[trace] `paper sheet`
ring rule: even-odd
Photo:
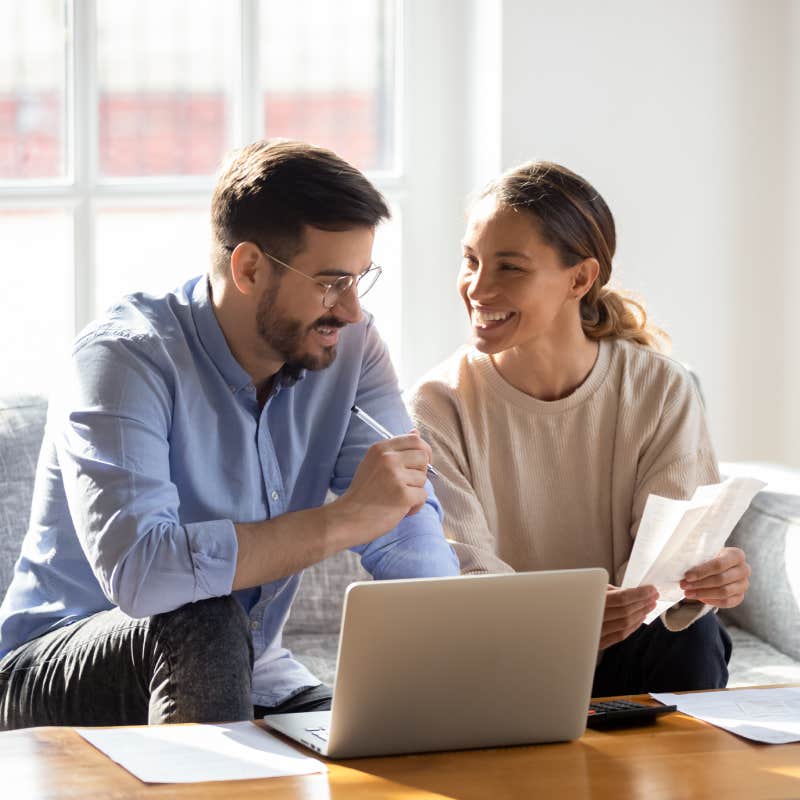
[[[148,783],[187,783],[272,777],[327,772],[327,767],[320,761],[302,755],[279,739],[252,723],[246,721],[219,725],[163,725],[106,729],[94,728],[75,728],[76,732],[102,752],[141,780]]]
[[[748,689],[717,692],[699,692],[688,694],[651,693],[651,697],[664,704],[676,704],[679,711],[741,736],[758,742],[780,744],[800,741],[800,688],[786,688]]]
[[[732,477],[719,484],[698,487],[691,499],[685,501],[673,500],[654,495],[648,497],[621,588],[651,584],[655,586],[660,596],[656,607],[644,620],[648,625],[670,607],[685,597],[679,583],[687,571],[717,554],[755,495],[766,484],[753,478]]]

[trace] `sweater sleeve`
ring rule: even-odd
[[[434,489],[444,511],[444,530],[459,559],[462,574],[499,573],[515,572],[513,568],[497,555],[496,537],[491,530],[472,482],[462,421],[456,401],[447,388],[436,382],[419,384],[406,399],[411,416],[422,437],[430,444],[433,454],[433,465],[441,477],[433,479]]]
[[[689,500],[698,486],[718,483],[720,479],[716,456],[711,441],[701,400],[690,378],[687,376],[669,389],[664,409],[651,441],[641,455],[632,511],[631,537],[635,539],[648,496],[653,494],[672,499]],[[674,631],[683,630],[713,608],[693,600],[684,600],[662,613],[662,620],[667,628]],[[618,572],[623,575],[627,561]]]

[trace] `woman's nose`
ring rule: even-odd
[[[481,267],[467,276],[466,283],[466,291],[468,296],[472,299],[477,299],[489,297],[494,293],[495,289],[492,277],[486,268]]]

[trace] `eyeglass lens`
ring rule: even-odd
[[[356,288],[358,296],[361,297],[365,295],[372,287],[383,270],[378,265],[373,265],[373,266],[360,275],[356,280]]]
[[[343,276],[334,281],[327,290],[324,299],[324,305],[329,308],[333,307],[338,301],[343,294],[350,290],[354,282],[356,286],[356,293],[359,298],[364,296],[372,287],[375,283],[382,270],[379,266],[374,266],[357,277],[351,276]]]

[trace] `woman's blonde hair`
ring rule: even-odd
[[[652,349],[667,352],[670,346],[669,336],[662,330],[649,322],[643,303],[631,294],[608,286],[616,244],[616,235],[613,217],[603,198],[585,179],[562,166],[551,162],[536,161],[523,164],[506,172],[484,189],[480,197],[493,196],[503,205],[531,214],[543,239],[558,252],[565,266],[572,266],[586,258],[595,258],[599,264],[599,276],[588,293],[581,299],[580,310],[583,330],[589,339],[621,338]]]

